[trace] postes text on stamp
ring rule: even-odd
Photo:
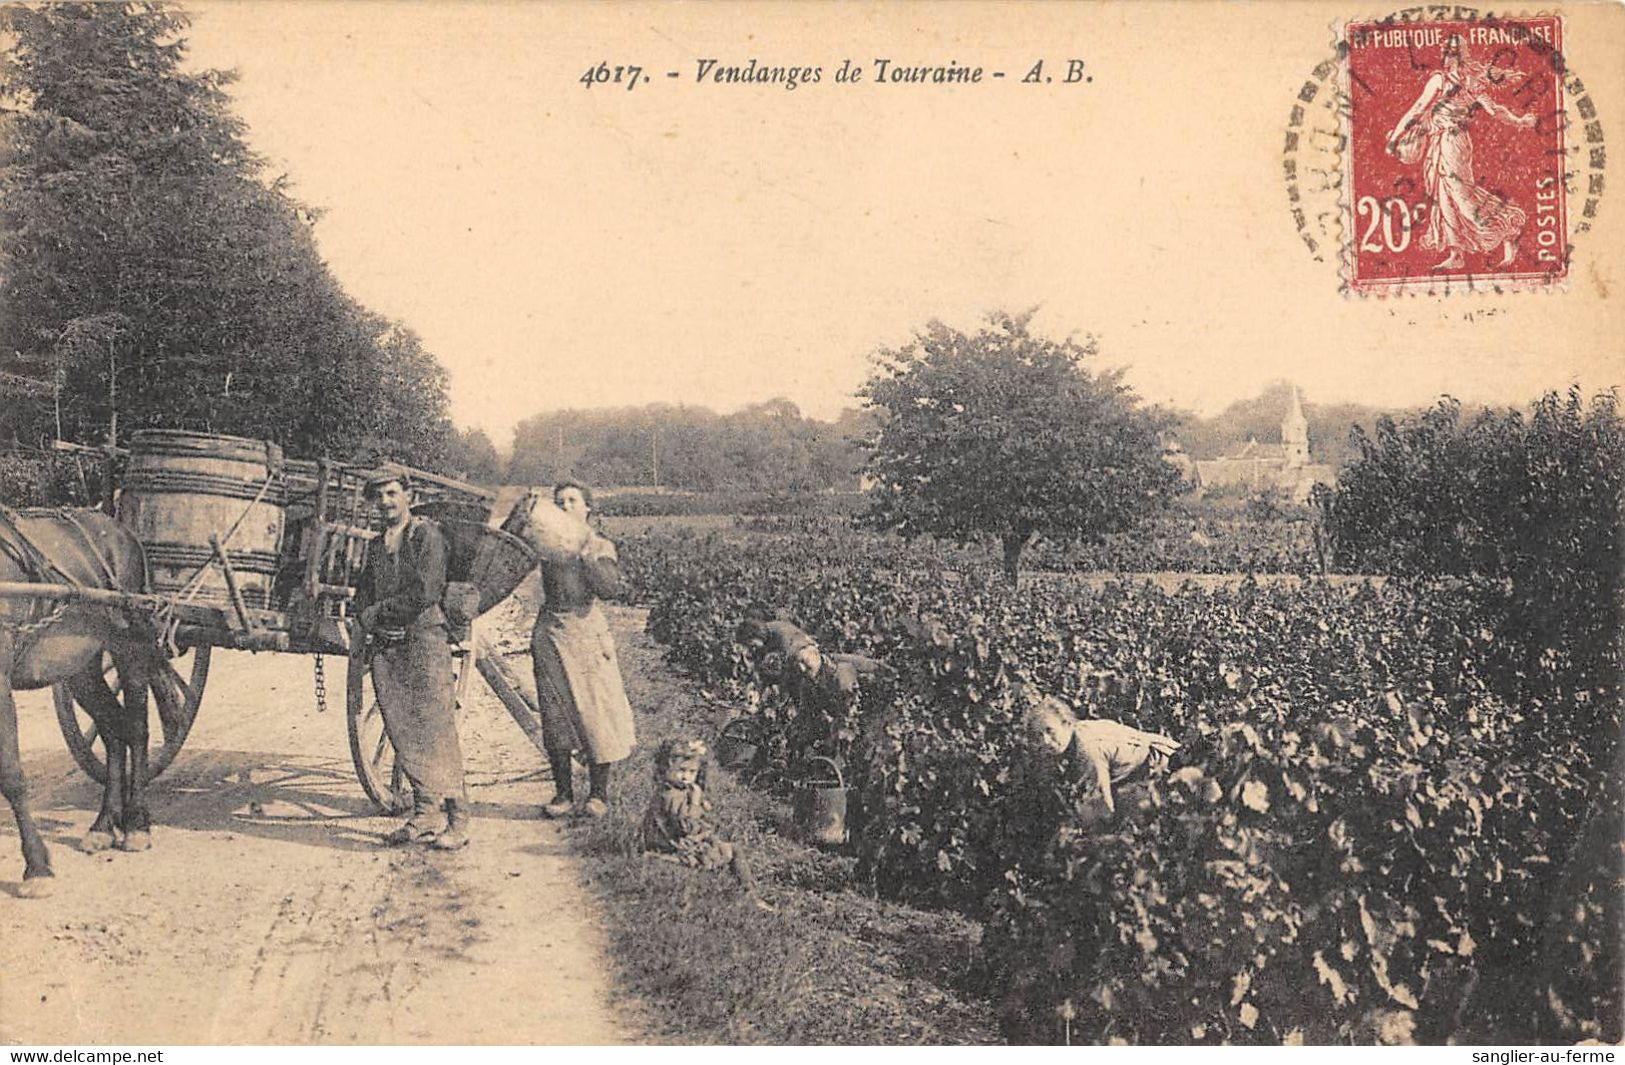
[[[1568,271],[1564,86],[1561,18],[1554,16],[1447,21],[1346,23],[1341,38],[1346,89],[1343,206],[1345,280],[1356,293],[1379,293],[1424,289],[1542,287],[1563,281]]]

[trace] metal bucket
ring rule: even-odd
[[[762,753],[761,730],[758,723],[748,718],[741,717],[729,721],[720,732],[716,744],[716,758],[718,765],[726,769],[739,770],[749,769],[755,765]]]
[[[129,461],[118,506],[118,516],[145,546],[152,592],[206,605],[227,606],[231,601],[224,572],[217,562],[210,535],[220,538],[247,608],[271,609],[271,590],[283,543],[285,519],[280,482],[282,455],[278,446],[261,440],[175,431],[145,430],[132,435]]]
[[[821,764],[828,768],[830,775],[822,778],[808,776],[794,782],[793,814],[798,829],[807,842],[829,846],[839,846],[848,840],[846,821],[849,794],[839,764],[828,757],[816,756],[808,760],[808,765]]]

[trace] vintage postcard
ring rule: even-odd
[[[0,0],[0,792],[0,1040],[18,1062],[73,1047],[191,1060],[187,1047],[656,1044],[1618,1045],[1622,1032],[1620,657],[1625,355],[1625,7],[1612,3],[1386,5],[1365,0],[906,4],[205,0],[99,3]]]

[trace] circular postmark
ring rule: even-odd
[[[1602,202],[1606,155],[1595,103],[1563,56],[1563,20],[1557,15],[1493,16],[1465,7],[1430,6],[1336,25],[1332,54],[1316,65],[1299,87],[1285,126],[1282,167],[1291,221],[1313,260],[1332,264],[1346,296],[1560,288],[1566,283],[1575,239],[1590,229]]]

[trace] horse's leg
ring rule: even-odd
[[[124,729],[121,734],[128,748],[129,762],[123,818],[124,839],[120,846],[127,851],[145,851],[151,848],[151,817],[145,798],[145,780],[147,773],[149,730],[148,698],[155,661],[151,647],[155,644],[116,649],[115,656],[122,684]]]
[[[106,683],[98,660],[69,680],[70,692],[95,721],[106,752],[106,779],[101,807],[82,844],[86,851],[101,851],[120,844],[124,834],[125,778],[126,764],[122,707]]]
[[[0,790],[11,807],[18,827],[25,864],[24,878],[20,893],[27,898],[46,895],[53,880],[48,850],[35,824],[29,808],[28,789],[22,766],[17,715],[10,682],[10,673],[13,662],[13,637],[0,630]]]

